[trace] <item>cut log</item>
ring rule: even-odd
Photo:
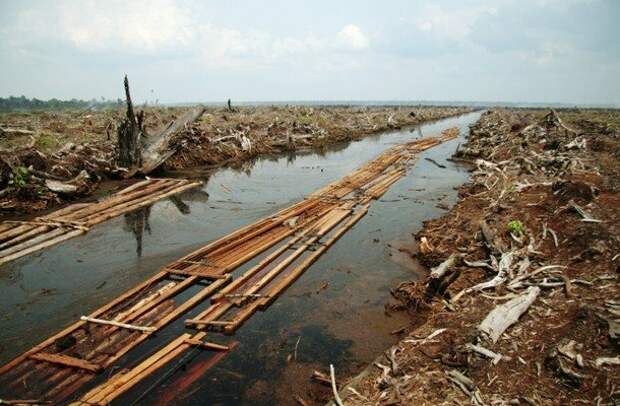
[[[509,301],[495,307],[479,325],[478,329],[488,335],[494,343],[496,342],[506,329],[516,322],[522,314],[526,312],[531,305],[536,299],[540,293],[540,287],[530,287],[525,293]]]
[[[193,345],[202,348],[210,350],[221,351],[228,351],[230,348],[227,346],[209,342],[205,342],[201,340],[192,338],[189,338],[184,341],[187,344]]]

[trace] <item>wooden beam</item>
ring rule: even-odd
[[[191,345],[200,347],[201,348],[212,350],[223,351],[228,351],[229,347],[227,346],[209,342],[204,342],[198,339],[193,338],[189,338],[184,341],[184,342]]]
[[[118,327],[131,330],[135,330],[145,332],[152,332],[156,331],[156,327],[140,326],[109,320],[99,319],[86,316],[80,316],[80,320],[92,323],[107,325]]]
[[[80,359],[60,354],[52,354],[41,352],[30,355],[29,358],[34,360],[47,362],[55,364],[59,364],[64,366],[81,369],[94,373],[99,373],[103,368],[99,365]]]

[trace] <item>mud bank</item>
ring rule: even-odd
[[[619,111],[567,111],[556,114],[543,111],[498,110],[484,114],[474,127],[466,145],[454,157],[473,164],[472,181],[459,189],[459,202],[445,216],[425,223],[423,230],[417,234],[418,245],[417,260],[432,270],[423,280],[404,282],[393,290],[394,308],[405,307],[411,318],[406,335],[357,377],[346,379],[339,375],[340,395],[346,405],[495,404],[559,405],[564,404],[614,404],[618,403],[619,363],[618,331],[620,286],[618,282],[619,253],[620,119]]]
[[[101,190],[102,183],[105,188],[118,188],[116,181],[111,185],[105,181],[119,178],[123,172],[115,163],[116,126],[124,112],[118,111],[84,112],[36,113],[7,113],[0,115],[2,137],[0,144],[0,217],[44,210],[89,196]],[[356,140],[368,135],[416,125],[422,123],[465,113],[472,109],[460,107],[308,107],[302,106],[274,107],[240,107],[232,110],[210,107],[200,119],[180,132],[172,142],[177,152],[164,163],[163,170],[184,170],[199,167],[211,168],[226,165],[237,166],[261,155],[321,148],[342,142]],[[188,108],[159,108],[151,107],[146,109],[146,131],[165,127],[167,123],[183,114]],[[77,191],[69,195],[51,190],[45,181],[51,180],[77,184]]]

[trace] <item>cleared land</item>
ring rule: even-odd
[[[539,111],[499,110],[484,114],[474,128],[467,144],[456,156],[473,164],[472,181],[459,189],[460,201],[446,216],[428,222],[417,236],[420,242],[417,258],[432,270],[424,279],[402,283],[391,292],[399,300],[391,308],[410,311],[412,324],[403,332],[402,340],[358,377],[341,393],[345,404],[519,404],[542,405],[579,404],[617,404],[619,397],[619,325],[620,203],[620,111],[562,111],[557,114]]]
[[[116,164],[116,127],[125,111],[87,111],[24,113],[7,113],[0,115],[0,215],[13,215],[39,211],[94,194],[106,180],[122,178],[124,171]],[[193,124],[184,128],[171,142],[176,152],[163,164],[163,170],[182,170],[238,164],[260,155],[295,151],[354,140],[368,135],[409,126],[466,112],[471,109],[460,107],[275,107],[242,107],[231,110],[211,107]],[[184,114],[190,108],[160,108],[150,107],[145,109],[146,131],[164,128],[168,123]],[[59,191],[49,187],[49,180],[73,184],[71,193]]]

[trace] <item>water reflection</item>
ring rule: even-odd
[[[174,204],[181,214],[185,215],[190,214],[191,210],[189,205],[184,202],[179,196],[175,195],[168,197],[168,200]]]
[[[149,220],[151,214],[152,204],[143,208],[131,212],[124,215],[124,221],[123,230],[133,234],[136,241],[136,255],[141,258],[143,251],[143,236],[146,231],[150,236],[152,232]],[[175,195],[169,196],[167,200],[173,204],[182,215],[187,215],[191,214],[191,206],[186,202],[195,202],[204,203],[208,201],[209,195],[203,188],[194,188],[186,191],[179,195]],[[207,176],[205,185],[210,177]]]
[[[345,150],[354,142],[360,140],[349,140],[331,144],[322,144],[307,148],[303,148],[295,150],[288,150],[281,153],[267,154],[247,159],[243,161],[229,163],[226,168],[234,172],[239,172],[251,177],[252,171],[256,165],[262,161],[277,163],[284,155],[287,166],[293,166],[298,158],[311,155],[315,155],[321,158],[329,158],[329,156]],[[182,176],[201,180],[206,185],[211,175],[220,168],[206,167],[201,168],[196,168],[185,170],[171,170],[166,173],[170,176]],[[364,137],[367,139],[380,138],[383,134],[379,133]],[[421,137],[421,132],[417,126],[418,132]]]
[[[143,239],[143,235],[145,231],[151,234],[151,228],[149,223],[149,219],[152,207],[151,205],[145,207],[126,214],[124,216],[125,223],[123,227],[124,230],[133,233],[136,240],[136,253],[138,257],[142,257]]]
[[[209,199],[209,193],[204,189],[207,184],[209,177],[207,177],[206,180],[203,180],[204,185],[203,188],[196,188],[188,190],[179,195],[179,199],[181,199],[185,202],[191,202],[206,203]],[[181,213],[185,214],[189,214],[189,210],[187,213]]]

